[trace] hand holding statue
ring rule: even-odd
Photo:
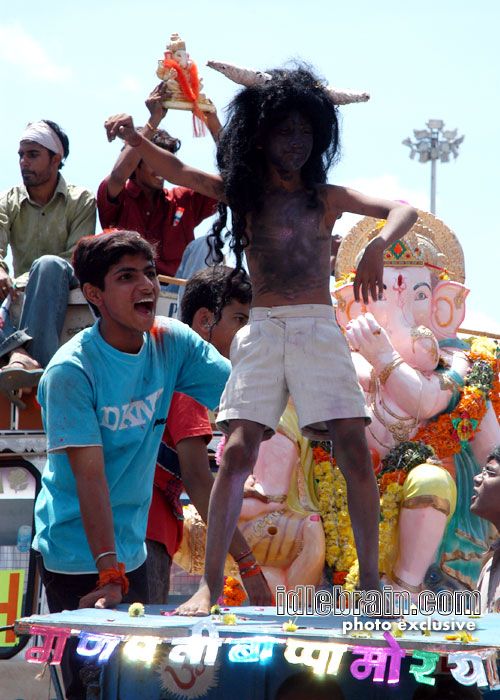
[[[163,106],[163,102],[169,99],[172,93],[168,89],[166,83],[162,82],[156,85],[146,100],[145,104],[150,114],[149,125],[156,129],[165,116],[168,110]]]

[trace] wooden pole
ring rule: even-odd
[[[175,284],[181,286],[185,286],[187,282],[187,280],[182,278],[178,278],[166,275],[158,274],[160,275],[157,275],[159,282],[165,284]]]
[[[459,328],[458,333],[469,335],[478,336],[483,336],[488,337],[494,339],[500,340],[500,334],[488,333],[490,332],[482,331],[471,330],[463,328]]]

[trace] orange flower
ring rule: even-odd
[[[231,606],[239,606],[243,603],[247,596],[239,581],[231,576],[225,578],[223,590],[223,605],[230,607]]]
[[[387,488],[390,483],[396,483],[402,485],[405,480],[407,475],[404,470],[398,470],[391,472],[387,472],[380,477],[379,482],[379,490],[382,494]]]
[[[324,448],[320,446],[317,446],[313,448],[313,457],[315,461],[315,462],[330,461],[331,457],[331,456]]]

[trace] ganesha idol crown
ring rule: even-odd
[[[419,247],[415,236],[410,233],[403,239],[399,239],[396,241],[384,251],[383,262],[384,266],[396,267],[401,266],[424,266],[424,261],[423,254]]]
[[[461,283],[465,282],[465,272],[463,251],[455,234],[440,220],[430,213],[418,210],[418,219],[406,235],[393,243],[384,251],[384,266],[395,267],[426,266],[435,278],[445,277]],[[382,229],[386,222],[370,217],[365,217],[345,235],[339,248],[336,259],[335,275],[337,280],[346,279],[356,268],[367,245]]]

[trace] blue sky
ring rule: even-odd
[[[297,58],[308,62],[333,85],[371,92],[370,102],[342,107],[342,161],[330,172],[330,181],[391,199],[404,199],[426,210],[429,205],[430,165],[409,160],[409,149],[400,143],[432,118],[443,119],[447,127],[466,135],[457,160],[437,166],[437,215],[455,231],[464,249],[469,288],[467,326],[500,332],[498,305],[499,218],[494,204],[498,199],[498,118],[500,103],[498,44],[500,5],[496,0],[421,0],[417,4],[383,0],[376,3],[366,0],[255,1],[247,4],[226,0],[170,2],[150,0],[142,6],[137,1],[68,3],[55,0],[48,4],[28,0],[23,3],[4,3],[0,20],[0,66],[2,82],[0,191],[20,182],[17,154],[19,137],[26,122],[49,117],[63,126],[69,135],[71,152],[63,172],[66,179],[95,191],[117,156],[119,146],[106,141],[102,122],[111,114],[130,111],[139,125],[148,117],[143,101],[156,82],[155,67],[172,32],[180,33],[203,78],[205,92],[217,105],[220,115],[238,86],[205,66],[210,58],[265,70]],[[170,111],[163,125],[184,142],[179,155],[188,163],[214,172],[214,148],[210,139],[193,139],[190,114]],[[341,234],[354,222],[346,217],[338,224]]]

